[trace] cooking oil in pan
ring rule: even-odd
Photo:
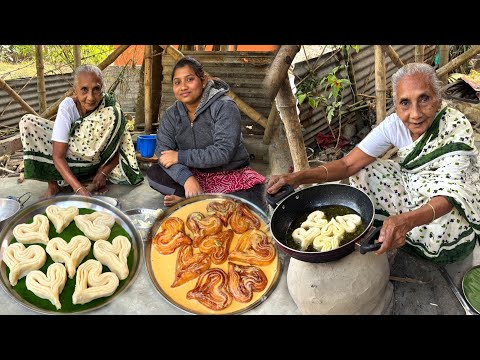
[[[356,211],[348,207],[340,205],[332,205],[328,206],[324,206],[311,210],[310,210],[301,216],[291,224],[287,232],[286,245],[291,248],[297,250],[301,250],[300,246],[292,239],[292,234],[295,229],[300,227],[303,222],[307,219],[308,215],[315,211],[319,210],[325,213],[325,217],[329,222],[333,217],[346,215],[350,214],[354,214],[360,216]],[[340,243],[340,247],[341,246],[349,242],[359,236],[365,229],[365,225],[362,220],[362,224],[357,227],[353,233],[346,233]],[[311,252],[319,252],[313,248],[313,245],[311,245],[304,251]]]

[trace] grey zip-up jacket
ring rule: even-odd
[[[183,186],[185,182],[192,174],[189,167],[206,172],[213,172],[237,169],[249,165],[249,155],[242,141],[241,124],[241,117],[239,109],[232,99],[225,95],[229,90],[228,84],[219,78],[208,81],[199,104],[195,113],[194,121],[190,122],[185,105],[177,100],[174,104],[167,109],[158,130],[155,154],[159,157],[162,150],[178,150],[178,163],[165,170],[174,180]]]

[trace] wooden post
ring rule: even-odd
[[[43,45],[35,45],[36,62],[37,78],[37,87],[39,106],[39,111],[40,113],[46,110],[47,106],[46,97],[45,81],[44,72],[43,49]]]
[[[102,70],[115,61],[130,45],[122,45],[117,48],[103,61],[97,66]],[[40,116],[46,119],[48,119],[55,115],[58,109],[59,104],[68,96],[73,95],[73,89],[70,89],[59,99],[43,113],[42,112]]]
[[[415,48],[415,62],[418,62],[423,63],[424,61],[424,45],[416,45]]]
[[[282,45],[279,49],[263,81],[262,85],[267,94],[268,99],[273,100],[277,94],[278,91],[283,82],[284,79],[287,75],[288,71],[295,56],[302,47],[298,45]]]
[[[304,170],[309,168],[300,122],[296,108],[296,100],[289,83],[288,78],[284,78],[283,82],[281,85],[276,98],[277,105],[280,112],[281,118],[284,124],[287,138],[293,162],[294,171]]]
[[[144,54],[145,62],[144,76],[145,106],[145,133],[149,135],[152,131],[152,70],[152,61],[153,63],[152,54],[152,45],[145,45],[145,50]]]
[[[21,105],[21,107],[29,113],[33,114],[38,116],[38,115],[33,108],[32,108],[22,99],[20,95],[13,90],[0,76],[0,89],[2,89],[6,91],[9,95]]]
[[[280,119],[276,105],[275,101],[273,101],[272,104],[271,110],[269,114],[269,116],[267,120],[267,125],[265,128],[263,139],[263,144],[268,145],[270,144],[272,135],[275,128],[279,123]]]
[[[79,67],[81,64],[81,50],[80,45],[73,45],[74,55],[74,65],[75,69]]]
[[[439,50],[439,68],[441,68],[447,64],[449,60],[449,45],[440,45]],[[442,82],[444,85],[448,84],[448,72],[444,72],[439,78]]]
[[[394,49],[391,45],[381,45],[382,50],[385,52],[396,66],[398,68],[400,68],[404,66],[404,63],[400,58]]]
[[[230,90],[226,95],[232,98],[235,102],[240,110],[245,114],[252,120],[256,122],[265,128],[267,124],[267,119],[264,117],[254,109],[247,104],[237,96],[234,92]],[[173,47],[169,45],[160,45],[165,51],[169,55],[176,61],[180,60],[184,55],[179,51]],[[206,70],[205,73],[208,77],[209,75]]]
[[[444,75],[447,74],[460,66],[464,63],[472,58],[479,53],[480,53],[480,46],[474,46],[476,47],[472,47],[468,50],[462,54],[453,59],[448,63],[444,66],[439,68],[436,72],[438,77],[440,78]]]
[[[376,100],[376,125],[383,121],[386,115],[386,85],[385,66],[384,55],[381,46],[375,44],[374,48],[375,60],[375,78]]]

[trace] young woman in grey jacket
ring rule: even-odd
[[[151,166],[147,172],[150,186],[165,195],[164,206],[170,206],[183,199],[205,193],[230,193],[250,200],[265,210],[264,189],[265,177],[249,168],[249,155],[242,140],[240,111],[234,101],[225,94],[230,90],[228,84],[219,78],[207,78],[200,62],[192,57],[184,57],[175,64],[172,73],[173,92],[176,99],[175,103],[167,109],[158,129],[155,153],[159,159],[158,163]]]

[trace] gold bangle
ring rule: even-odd
[[[436,218],[436,213],[435,209],[430,203],[426,203],[426,205],[430,206],[433,211],[433,217],[431,221],[432,223]]]
[[[106,177],[107,179],[108,177],[108,175],[104,173],[104,172],[100,170],[100,173]]]
[[[80,189],[84,188],[83,184],[82,186],[81,186],[75,190],[75,194],[77,194]]]
[[[324,168],[326,173],[326,177],[324,181],[326,182],[328,181],[328,177],[329,173],[327,168],[325,167],[327,166],[322,165],[318,166]]]

